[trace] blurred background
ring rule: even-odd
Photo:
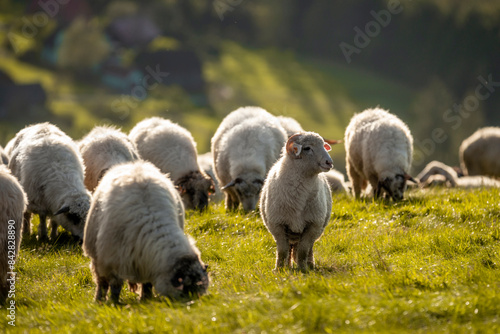
[[[462,140],[484,125],[500,125],[500,0],[356,0],[344,1],[322,0],[155,0],[129,1],[49,0],[19,1],[0,0],[0,144],[5,145],[16,132],[27,124],[48,121],[55,123],[75,139],[81,138],[96,124],[113,124],[127,131],[143,118],[156,115],[170,119],[189,129],[198,143],[199,154],[210,150],[210,139],[222,118],[232,110],[245,105],[261,106],[276,115],[286,115],[296,118],[306,130],[315,131],[330,139],[343,139],[344,130],[353,114],[366,108],[380,106],[397,115],[409,125],[415,140],[414,173],[422,169],[426,162],[437,159],[451,165],[458,165],[458,148]],[[343,144],[332,149],[335,167],[345,172]]]

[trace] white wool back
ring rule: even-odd
[[[13,148],[9,166],[13,173],[18,178],[28,197],[29,201],[28,210],[35,213],[51,215],[72,201],[79,203],[88,203],[90,196],[84,185],[84,170],[82,158],[73,140],[53,125],[47,123],[43,123],[26,128],[20,132],[20,140],[16,140],[16,144]],[[88,208],[83,205],[79,213],[83,218]]]
[[[462,142],[459,149],[459,155],[461,167],[463,171],[466,175],[485,175],[493,177],[500,178],[500,127],[487,127],[476,130],[476,132]]]
[[[169,271],[179,257],[200,253],[183,233],[184,219],[184,210],[182,202],[172,182],[150,163],[141,161],[114,166],[104,177],[96,189],[85,229],[84,246],[84,253],[92,258],[100,275],[109,277],[110,273],[133,282],[156,282],[155,278]]]
[[[139,154],[142,158],[151,162],[155,165],[164,173],[169,173],[172,180],[176,180],[190,172],[195,171],[200,171],[197,160],[196,144],[190,132],[181,126],[166,119],[158,117],[152,117],[144,120],[138,123],[131,131],[129,135],[130,139],[134,142],[138,150]]]
[[[84,137],[78,144],[86,169],[85,178],[85,185],[90,191],[94,190],[103,174],[106,171],[115,165],[131,161],[138,160],[138,154],[135,146],[130,140],[126,134],[119,130],[113,127],[103,126],[97,126]]]
[[[291,117],[285,116],[277,116],[277,118],[280,123],[285,130],[287,134],[288,138],[294,134],[304,131],[302,127],[298,121]]]

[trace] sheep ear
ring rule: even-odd
[[[324,145],[324,147],[327,152],[331,151],[331,145],[330,147],[329,143],[325,142]]]
[[[54,212],[54,216],[65,213],[68,213],[70,209],[69,206],[64,206],[55,213]]]
[[[301,135],[299,134],[293,134],[288,140],[286,144],[286,150],[289,155],[295,158],[300,158],[300,154],[302,150],[302,145],[299,144],[295,142]]]
[[[406,173],[405,172],[404,177],[406,181],[410,181],[416,184],[418,184],[418,183],[413,177]]]

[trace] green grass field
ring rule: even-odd
[[[6,310],[1,310],[0,332],[95,333],[135,333],[139,332],[194,333],[316,333],[355,332],[500,333],[500,189],[471,191],[455,190],[410,191],[405,201],[397,204],[369,199],[357,201],[345,195],[335,195],[331,220],[323,236],[315,245],[316,269],[306,273],[292,269],[274,273],[275,243],[257,214],[226,213],[222,206],[216,204],[203,214],[187,212],[186,232],[196,239],[204,261],[209,265],[210,284],[208,296],[188,302],[174,302],[158,297],[143,303],[125,287],[121,296],[122,305],[98,304],[93,301],[95,287],[88,265],[90,260],[83,256],[80,246],[63,233],[57,242],[40,244],[34,237],[23,240],[21,252],[16,264],[16,328],[7,324]]]

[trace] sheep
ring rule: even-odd
[[[130,140],[126,134],[117,129],[112,127],[100,126],[96,127],[77,143],[84,162],[85,168],[85,175],[84,184],[89,191],[93,192],[98,183],[103,176],[105,172],[115,165],[126,162],[138,160],[138,154],[135,146]]]
[[[207,152],[198,156],[198,162],[200,169],[212,179],[214,186],[214,192],[209,197],[209,201],[212,203],[217,203],[222,201],[224,197],[222,192],[218,181],[215,175],[213,164],[213,157],[211,152]]]
[[[297,133],[299,133],[304,131],[302,127],[299,122],[294,119],[295,118],[284,116],[276,116],[278,120],[282,126],[285,130],[288,138]]]
[[[462,142],[459,149],[459,155],[462,171],[463,169],[464,174],[471,176],[476,175],[483,175],[493,177],[500,178],[500,127],[486,127],[478,130],[473,134]]]
[[[221,188],[225,193],[225,205],[227,210],[236,210],[241,202],[244,212],[253,211],[256,207],[261,189],[268,171],[279,158],[281,150],[287,139],[286,133],[276,117],[261,108],[255,107],[242,107],[228,114],[222,121],[212,139],[212,151],[216,176],[220,184],[225,186]]]
[[[184,209],[181,197],[171,180],[149,162],[141,160],[114,166],[105,175],[95,190],[85,228],[83,244],[84,254],[91,259],[91,269],[96,286],[95,301],[105,301],[109,287],[112,302],[118,303],[123,281],[128,280],[131,288],[135,288],[137,284],[141,284],[141,300],[152,297],[152,286],[160,294],[174,299],[186,297],[190,294],[204,294],[208,287],[207,268],[201,260],[199,252],[191,238],[186,237],[183,231],[184,223]]]
[[[396,116],[379,108],[366,110],[353,116],[345,132],[346,167],[348,176],[352,184],[354,195],[359,199],[362,189],[366,188],[367,180],[372,185],[375,199],[379,197],[383,191],[395,201],[402,200],[407,180],[416,181],[407,173],[411,165],[413,150],[413,138],[407,126]]]
[[[158,117],[152,117],[139,122],[130,132],[129,137],[136,146],[138,150],[140,157],[151,162],[155,165],[164,173],[168,173],[180,192],[186,208],[202,210],[206,208],[208,204],[208,196],[215,191],[213,183],[208,175],[201,171],[197,161],[196,143],[189,131],[177,124],[165,119]]]
[[[17,133],[15,137],[8,146],[11,152],[9,167],[25,190],[29,200],[23,227],[24,233],[30,235],[30,221],[32,213],[39,215],[40,221],[38,232],[40,240],[47,239],[46,217],[51,217],[51,239],[55,239],[57,235],[57,226],[60,225],[77,237],[82,238],[85,220],[90,204],[90,194],[84,186],[84,170],[82,158],[74,141],[56,126],[49,123],[40,123],[28,126]]]
[[[344,175],[340,172],[334,169],[333,169],[323,174],[325,175],[330,186],[331,191],[337,193],[343,193],[348,192],[348,186],[346,185]]]
[[[267,228],[274,238],[277,245],[275,270],[291,265],[292,257],[301,271],[314,267],[313,244],[322,234],[330,219],[332,204],[331,192],[326,176],[320,173],[329,171],[333,166],[332,160],[328,153],[330,146],[323,141],[322,137],[313,132],[302,132],[289,138],[284,148],[280,159],[273,165],[264,183],[259,203],[262,218]]]
[[[9,160],[7,155],[4,149],[0,146],[0,166],[1,164],[6,165],[8,165]]]
[[[0,164],[0,257],[0,304],[4,303],[9,295],[11,286],[8,282],[15,278],[14,274],[8,275],[9,272],[13,272],[12,266],[19,252],[22,234],[21,234],[23,214],[26,209],[27,203],[27,196],[16,178],[11,173],[7,166]]]
[[[426,165],[426,166],[417,177],[419,180],[422,188],[426,188],[430,186],[439,185],[444,185],[448,187],[469,188],[491,188],[493,187],[500,188],[500,181],[484,176],[467,176],[459,177],[456,171],[451,167],[437,161],[433,161]]]

